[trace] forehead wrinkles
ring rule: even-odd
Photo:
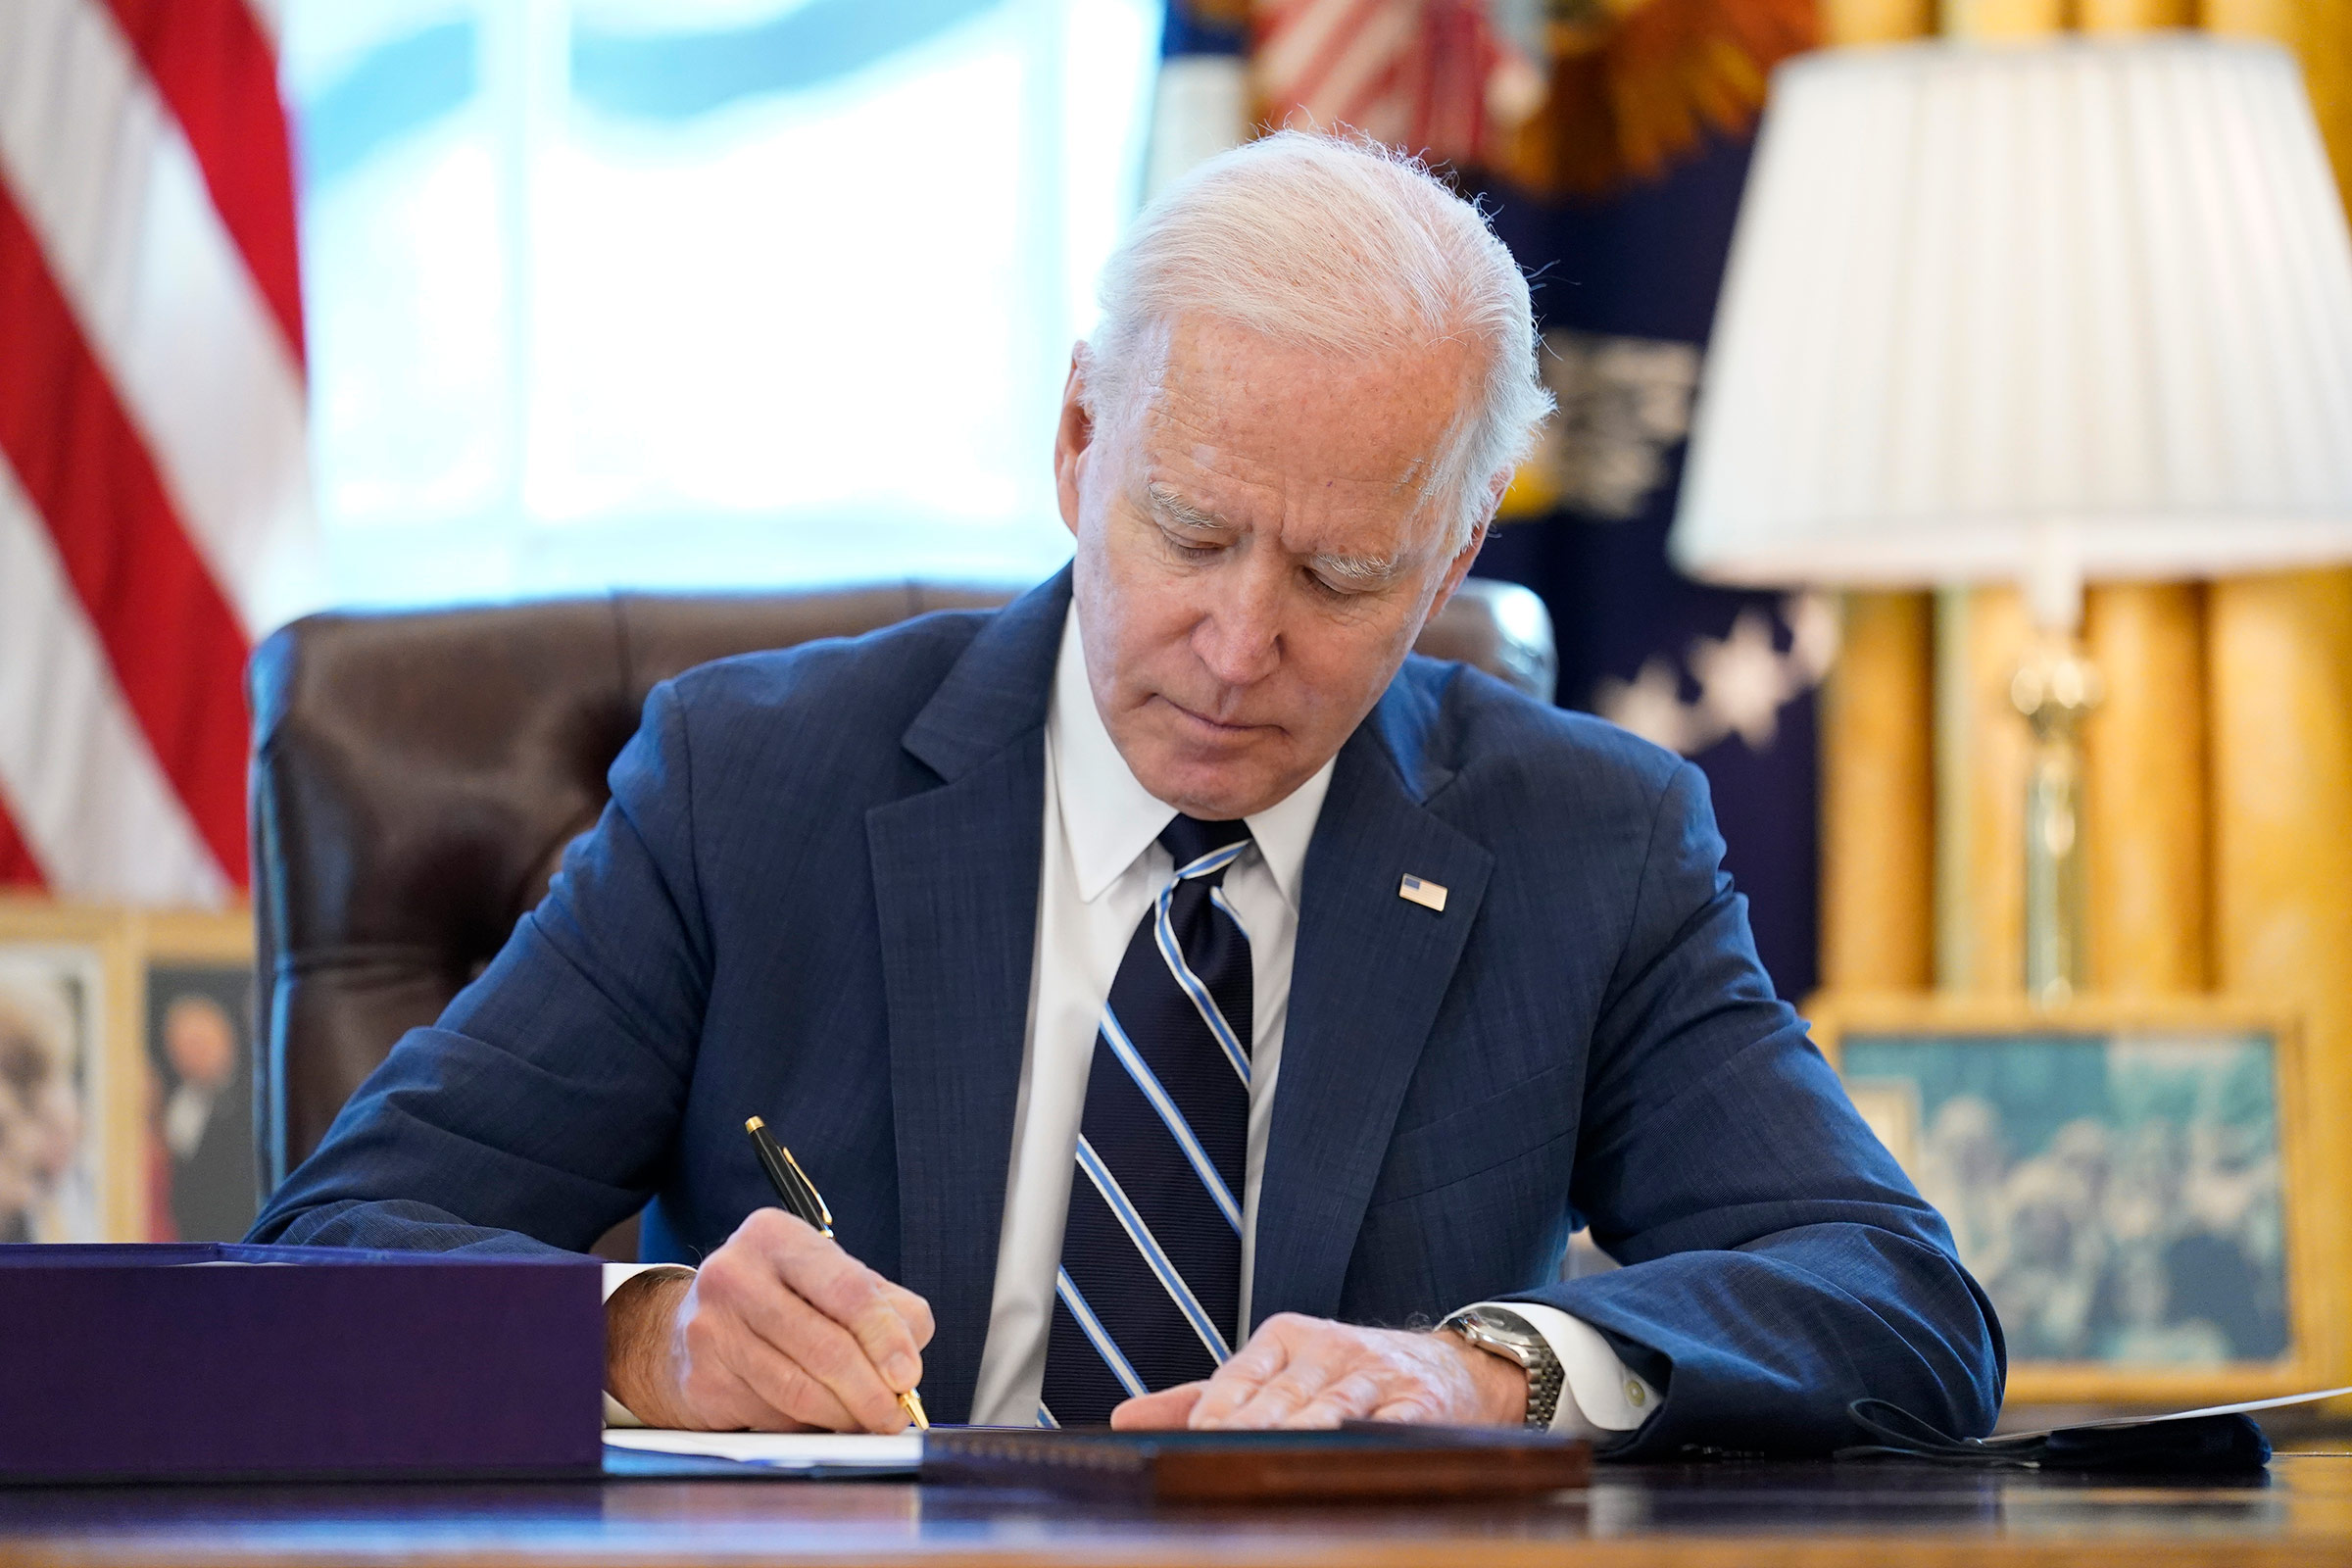
[[[1182,526],[1221,527],[1272,535],[1287,551],[1303,556],[1326,554],[1388,559],[1396,556],[1412,538],[1421,508],[1396,506],[1397,489],[1391,484],[1341,478],[1294,480],[1262,466],[1234,462],[1213,451],[1196,451],[1197,462],[1147,462],[1141,474],[1140,497],[1147,511],[1164,522]]]
[[[1425,558],[1446,533],[1445,499],[1435,494],[1458,415],[1467,364],[1460,343],[1436,342],[1366,357],[1338,358],[1278,344],[1226,323],[1195,319],[1176,325],[1150,380],[1129,403],[1136,480],[1169,482],[1180,496],[1225,522],[1277,534],[1286,554],[1405,562]]]

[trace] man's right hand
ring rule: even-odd
[[[909,1420],[896,1396],[918,1386],[922,1351],[934,1332],[933,1314],[922,1298],[883,1278],[799,1219],[776,1207],[753,1212],[724,1245],[706,1258],[693,1276],[648,1272],[625,1283],[607,1302],[607,1389],[650,1426],[716,1430],[901,1431]]]

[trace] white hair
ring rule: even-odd
[[[1527,279],[1478,208],[1446,189],[1421,162],[1370,140],[1284,130],[1217,155],[1198,167],[1147,208],[1105,266],[1101,290],[1102,319],[1087,348],[1086,408],[1099,422],[1114,416],[1156,380],[1174,324],[1188,315],[1222,319],[1285,344],[1351,358],[1467,338],[1479,352],[1478,394],[1456,416],[1422,479],[1424,501],[1451,509],[1448,554],[1463,547],[1490,511],[1493,485],[1525,459],[1552,403],[1538,374],[1538,344]]]

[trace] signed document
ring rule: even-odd
[[[710,1432],[636,1428],[606,1430],[605,1446],[640,1453],[723,1460],[786,1473],[836,1476],[852,1473],[911,1474],[919,1469],[923,1453],[922,1434],[913,1431],[891,1435],[815,1433]]]

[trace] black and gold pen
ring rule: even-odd
[[[753,1115],[746,1123],[758,1159],[783,1206],[827,1239],[833,1236],[832,1219],[828,1206],[791,1153],[767,1132],[762,1118]],[[898,1395],[898,1400],[917,1429],[927,1431],[930,1425],[918,1392],[911,1389]]]

